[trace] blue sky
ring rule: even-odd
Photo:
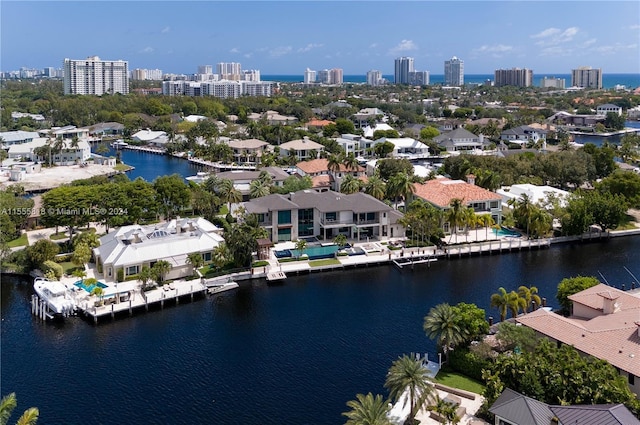
[[[43,1],[20,1],[2,0],[0,4],[1,24],[0,67],[4,71],[51,66],[59,68],[64,58],[79,59],[94,55],[106,60],[128,59],[130,69],[146,68],[175,73],[195,73],[198,65],[214,65],[219,62],[240,62],[243,69],[259,69],[262,74],[301,74],[307,69],[343,68],[345,74],[363,74],[373,68],[392,75],[394,57],[414,56],[416,69],[430,71],[432,75],[443,73],[443,62],[455,55],[465,61],[465,74],[486,74],[500,68],[524,67],[533,69],[534,74],[566,74],[580,65],[602,68],[604,73],[640,73],[640,1],[333,1],[182,1]]]

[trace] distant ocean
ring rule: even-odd
[[[633,88],[640,87],[640,74],[611,74],[603,73],[603,87],[606,89],[613,88],[617,85],[622,85],[628,88]],[[262,81],[271,81],[293,83],[304,81],[303,75],[261,75]],[[463,76],[465,83],[472,84],[481,84],[488,80],[494,80],[494,74],[471,74]],[[552,77],[565,79],[565,87],[570,87],[571,83],[571,74],[534,74],[534,86],[540,86],[541,80],[545,77],[551,78]],[[366,83],[366,75],[344,75],[343,78],[344,83]],[[444,82],[444,75],[439,75],[435,74],[430,76],[430,84],[440,84]],[[393,82],[395,76],[391,75],[382,75],[386,80]]]

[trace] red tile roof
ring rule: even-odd
[[[606,285],[600,284],[569,297],[575,303],[581,303],[595,309],[602,310],[603,302],[602,294],[609,294],[616,297],[621,308],[613,314],[602,314],[590,319],[575,317],[565,317],[544,309],[539,309],[531,313],[517,317],[516,321],[562,343],[571,345],[582,352],[607,361],[617,368],[640,377],[640,337],[639,333],[640,305],[640,296],[635,296],[628,293]]]
[[[333,121],[325,120],[312,119],[307,125],[307,126],[312,127],[323,127],[329,124],[334,124],[334,122]]]
[[[321,158],[312,160],[300,162],[296,164],[297,168],[303,171],[304,173],[312,175],[328,171],[328,160],[324,158]],[[344,164],[340,164],[340,172],[355,171],[350,168],[348,169]],[[362,167],[358,165],[357,172],[362,173],[366,170]]]
[[[423,184],[414,184],[415,191],[414,195],[423,199],[441,208],[448,208],[453,199],[461,199],[466,205],[475,202],[496,200],[501,201],[500,195],[475,185],[470,184],[459,180],[453,180],[445,178],[439,178],[427,181]]]

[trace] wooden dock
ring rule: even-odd
[[[281,271],[278,271],[274,272],[269,272],[266,277],[266,280],[269,282],[281,281],[286,279],[287,277],[285,273]]]

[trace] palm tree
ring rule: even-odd
[[[253,199],[262,197],[266,196],[270,194],[270,186],[263,181],[258,179],[251,181],[249,191],[250,197]]]
[[[375,175],[370,177],[364,187],[364,191],[371,196],[379,200],[385,199],[384,198],[386,190],[386,185],[382,179],[379,176]]]
[[[335,173],[339,172],[342,164],[342,157],[339,155],[331,154],[327,159],[327,169],[331,172]]]
[[[84,279],[85,276],[86,278],[86,271],[82,268],[76,268],[71,272],[72,276],[79,278],[82,283]]]
[[[529,235],[530,228],[531,218],[532,213],[535,207],[529,195],[525,193],[520,196],[522,197],[512,200],[508,203],[514,207],[513,211],[514,217],[519,225],[525,225],[527,235]]]
[[[229,260],[230,254],[229,250],[226,244],[220,244],[213,249],[212,256],[212,262],[217,269],[220,269],[226,265]]]
[[[406,208],[406,202],[408,198],[411,194],[415,193],[415,188],[413,182],[408,174],[403,172],[399,172],[392,176],[389,180],[387,187],[387,189],[396,201],[396,210],[397,208],[397,202],[399,197],[403,198],[405,202],[405,210]]]
[[[483,214],[478,217],[479,218],[479,222],[481,226],[485,227],[485,239],[488,239],[488,228],[496,224],[493,218],[490,214]]]
[[[341,414],[348,418],[346,425],[392,425],[387,415],[390,409],[389,404],[389,400],[384,400],[381,395],[375,395],[368,393],[367,395],[357,394],[355,400],[348,401],[347,405],[351,410]]]
[[[433,339],[437,339],[438,346],[441,347],[445,354],[445,358],[448,358],[448,353],[457,345],[465,341],[467,337],[465,329],[460,327],[458,319],[450,305],[446,303],[442,303],[430,309],[429,313],[424,319],[423,329],[429,338]]]
[[[511,291],[508,295],[508,308],[511,313],[513,318],[517,317],[520,310],[524,310],[526,307],[526,300],[519,295],[516,291]]]
[[[526,313],[528,312],[528,308],[532,305],[532,301],[536,303],[536,306],[541,306],[541,299],[539,295],[538,296],[538,291],[537,287],[533,286],[528,287],[523,285],[518,288],[518,294],[521,298],[525,300],[525,306],[522,310]]]
[[[143,266],[138,274],[138,279],[142,284],[142,288],[146,288],[148,283],[152,280],[152,274],[151,269],[147,266]]]
[[[541,208],[537,207],[534,207],[529,217],[531,237],[536,238],[543,236],[551,230],[552,226],[552,220],[551,215]]]
[[[508,294],[504,288],[500,287],[498,290],[498,293],[491,294],[490,305],[492,307],[496,307],[500,314],[500,321],[504,321],[506,317],[508,306]]]
[[[384,386],[389,390],[391,399],[396,403],[407,389],[409,393],[410,413],[405,423],[413,424],[415,416],[418,410],[427,399],[432,397],[434,391],[434,387],[431,382],[428,369],[423,365],[422,361],[411,356],[404,355],[393,362],[388,372]]]
[[[171,264],[167,261],[163,260],[159,260],[151,267],[151,272],[157,282],[160,283],[164,282],[166,276],[171,269]]]
[[[333,240],[336,245],[341,249],[342,248],[346,245],[347,241],[347,236],[341,233],[337,235],[336,235],[334,239]]]
[[[196,270],[202,266],[204,261],[201,253],[199,252],[194,252],[187,255],[187,260],[185,261],[193,267],[193,268],[194,276],[196,271]]]
[[[297,252],[296,258],[298,258],[299,259],[304,253],[305,248],[306,250],[307,244],[306,240],[302,239],[298,239],[295,244],[295,249]]]
[[[463,221],[464,214],[463,210],[465,209],[462,199],[455,198],[450,201],[450,208],[447,214],[447,219],[450,223],[451,229],[450,228],[451,233],[450,242],[454,234],[457,235],[457,230],[460,225]]]
[[[347,174],[343,180],[340,186],[340,192],[347,194],[359,193],[361,186],[361,182],[358,178],[354,177],[350,174]]]
[[[449,402],[444,399],[440,398],[440,396],[436,394],[436,399],[434,404],[427,409],[437,413],[447,422],[443,422],[446,424],[458,424],[461,419],[457,414],[457,405]]]
[[[11,393],[0,400],[0,425],[6,425],[13,411],[17,407],[17,402],[15,393]],[[39,415],[39,409],[33,407],[26,410],[21,416],[16,423],[18,425],[36,425]]]
[[[346,167],[347,171],[357,171],[359,166],[359,164],[354,154],[350,153],[343,158],[343,165]]]
[[[463,208],[463,222],[466,228],[466,233],[465,231],[466,238],[467,243],[469,234],[472,227],[477,228],[478,221],[474,209],[470,207]],[[477,237],[477,231],[476,233],[476,239]]]

